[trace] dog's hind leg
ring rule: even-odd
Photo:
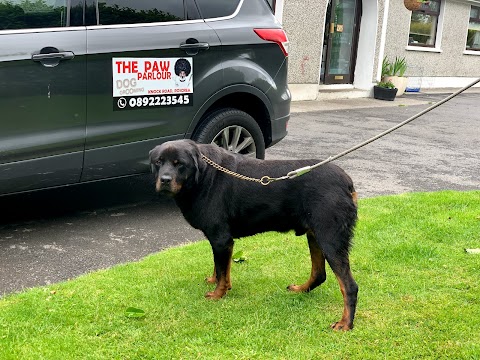
[[[332,324],[331,327],[335,330],[349,330],[353,328],[353,323],[355,314],[357,299],[358,287],[351,273],[348,263],[338,264],[338,260],[334,260],[329,263],[337,278],[344,301],[344,308],[342,317],[339,321]]]
[[[326,279],[325,264],[325,258],[320,247],[319,246],[314,234],[312,231],[308,231],[307,236],[311,259],[312,265],[311,273],[310,277],[304,284],[300,285],[290,285],[287,289],[291,291],[298,292],[307,292],[312,290],[323,283]]]
[[[211,284],[215,284],[217,280],[216,277],[216,267],[214,263],[213,275],[211,277],[207,277],[205,280],[206,282]]]
[[[343,236],[349,237],[349,234],[337,234],[337,236],[333,236],[330,238],[333,242],[322,243],[322,249],[325,255],[325,257],[336,277],[338,281],[344,302],[344,308],[342,317],[339,321],[332,324],[331,327],[335,330],[349,330],[353,328],[353,325],[356,308],[357,300],[358,287],[351,273],[348,253],[348,249],[341,248],[337,245],[342,243],[342,239],[339,239]],[[329,239],[328,237],[323,239]]]

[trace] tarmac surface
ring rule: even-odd
[[[129,178],[0,198],[2,213],[0,228],[0,296],[30,287],[54,283],[72,278],[88,272],[122,263],[138,260],[152,253],[174,246],[204,239],[203,234],[189,227],[171,200],[158,198],[154,193],[151,176]],[[480,190],[480,92],[474,88],[389,135],[336,161],[352,177],[360,198],[409,192],[446,190]],[[300,102],[292,102],[292,115],[289,125],[289,134],[285,139],[267,151],[266,159],[294,159],[307,158],[323,160],[349,148],[401,122],[447,96],[442,93],[405,94],[391,103],[371,98]],[[205,273],[211,270],[211,264],[205,264]]]

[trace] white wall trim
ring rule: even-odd
[[[442,49],[440,48],[434,47],[436,48],[427,47],[415,46],[409,45],[404,48],[408,51],[428,52],[441,53],[442,53]]]
[[[410,83],[420,84],[420,91],[423,89],[448,88],[461,88],[473,82],[479,78],[467,77],[408,77]],[[473,86],[476,87],[480,87],[480,83]]]
[[[385,0],[384,3],[384,11],[382,23],[382,28],[378,57],[378,63],[377,70],[376,81],[381,81],[382,65],[385,52],[386,36],[388,20],[389,10],[389,0]],[[378,9],[377,12],[378,14]]]
[[[369,89],[375,74],[374,68],[375,60],[375,49],[378,26],[377,20],[378,16],[378,4],[376,0],[362,0],[362,4],[363,12],[360,26],[356,60],[353,85],[359,89]],[[383,48],[381,48],[381,52],[383,55]]]
[[[461,3],[466,4],[464,3],[470,4],[475,6],[479,6],[480,4],[480,0],[451,0],[451,1],[459,3]]]
[[[316,100],[318,95],[318,86],[320,85],[314,84],[289,84],[289,89],[292,95],[292,101],[293,101]]]

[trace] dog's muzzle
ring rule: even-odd
[[[179,190],[180,192],[181,187],[175,180],[172,176],[168,175],[161,175],[157,177],[156,186],[156,191],[160,193],[165,193],[174,194],[178,193]]]

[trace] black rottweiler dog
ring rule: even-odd
[[[231,287],[230,273],[234,239],[268,231],[286,232],[292,230],[298,235],[307,235],[312,264],[311,276],[303,285],[289,285],[288,290],[296,292],[309,292],[326,280],[325,259],[337,277],[344,300],[343,317],[331,327],[337,330],[347,330],[352,329],[357,300],[358,287],[351,273],[349,261],[349,251],[357,216],[356,193],[351,179],[342,169],[333,164],[326,164],[296,178],[273,182],[267,186],[238,178],[219,170],[205,161],[205,157],[227,169],[248,177],[259,178],[265,176],[280,177],[293,170],[315,164],[315,160],[297,160],[275,161],[259,160],[232,153],[213,145],[198,144],[189,140],[180,140],[163,143],[150,152],[151,165],[156,177],[156,192],[172,195],[187,221],[195,228],[202,231],[211,243],[214,259],[214,274],[206,280],[217,285],[215,290],[206,294],[207,298],[218,299],[224,296]]]

